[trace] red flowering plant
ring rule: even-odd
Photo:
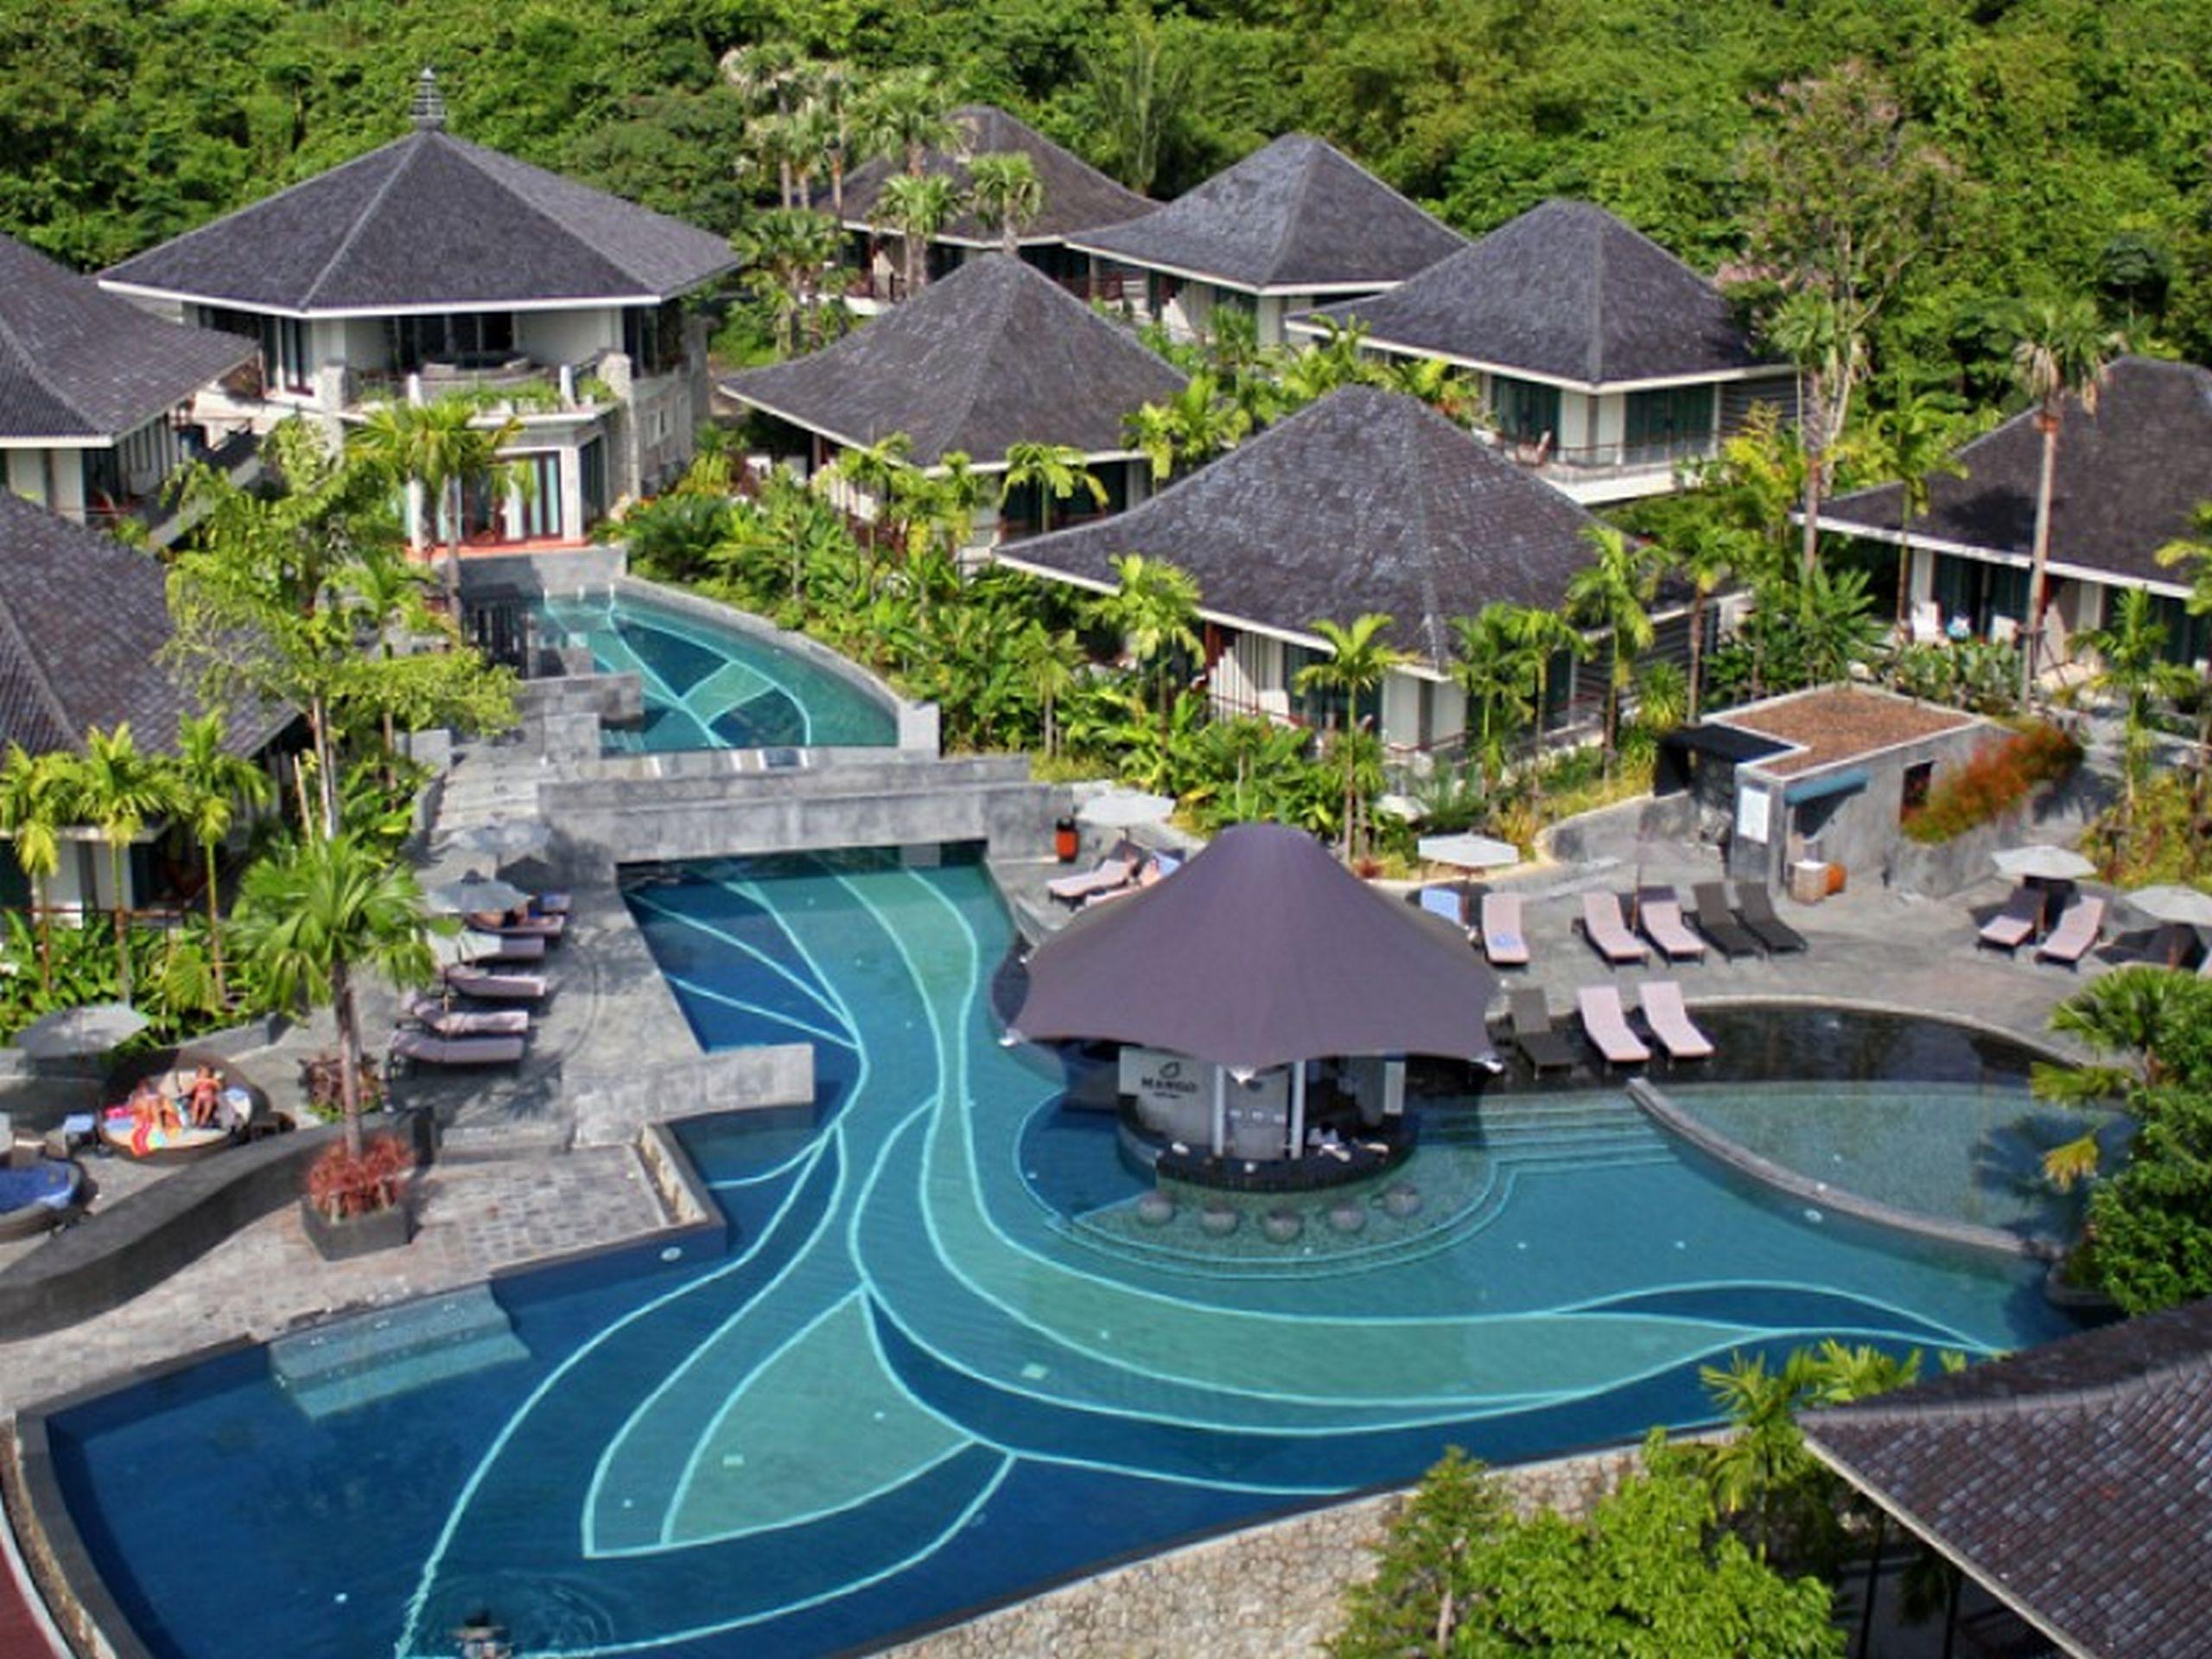
[[[317,1212],[333,1221],[373,1213],[399,1204],[404,1183],[415,1164],[412,1151],[393,1135],[380,1135],[365,1140],[359,1153],[350,1153],[342,1142],[331,1146],[312,1165],[308,1174],[308,1197]]]

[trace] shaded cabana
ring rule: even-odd
[[[1498,982],[1458,932],[1368,888],[1303,833],[1278,824],[1235,825],[1166,880],[1079,918],[1030,958],[1028,988],[1011,1033],[1031,1041],[1108,1040],[1200,1064],[1170,1081],[1192,1103],[1206,1088],[1208,1137],[1214,1155],[1294,1157],[1305,1144],[1306,1061],[1327,1058],[1438,1056],[1486,1064],[1496,1058],[1484,1020]],[[1233,1146],[1229,1124],[1231,1092],[1280,1088],[1287,1067],[1289,1095],[1281,1141],[1268,1154]]]

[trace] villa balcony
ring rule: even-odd
[[[1585,505],[1664,493],[1674,487],[1677,468],[1684,463],[1711,459],[1719,452],[1719,440],[1708,435],[1635,443],[1621,442],[1564,447],[1554,445],[1548,435],[1535,442],[1492,435],[1489,440],[1503,454]]]
[[[389,369],[349,368],[346,371],[345,413],[354,416],[371,405],[403,400],[416,389],[425,402],[460,394],[482,402],[486,421],[497,421],[511,415],[592,416],[621,400],[601,374],[602,353],[577,363],[549,365],[519,353],[501,355],[495,360],[429,360],[411,372]]]

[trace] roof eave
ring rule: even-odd
[[[156,287],[100,277],[102,287],[118,295],[212,306],[226,309],[306,321],[377,318],[388,316],[441,315],[456,312],[545,312],[657,306],[678,298],[738,268],[735,260],[680,289],[662,292],[645,291],[626,295],[517,299],[467,298],[340,307],[311,305],[301,308],[210,293]]]
[[[1592,381],[1561,376],[1497,359],[1483,359],[1368,333],[1360,336],[1361,346],[1403,356],[1438,360],[1455,367],[1511,377],[1589,394],[1668,389],[1679,386],[1766,378],[1791,372],[1787,364],[1766,363],[1630,379]],[[1315,338],[1325,338],[1328,332],[1327,323],[1313,321],[1308,314],[1286,319],[1286,328]]]
[[[1822,531],[1861,539],[1875,540],[1902,548],[1918,549],[2024,569],[2032,568],[2032,555],[1966,543],[1917,531],[1902,533],[1894,526],[1881,526],[1834,518],[1825,512],[1818,515],[1818,526]],[[2058,557],[2046,557],[2047,574],[2107,586],[2125,585],[2138,587],[2158,595],[2186,600],[2192,591],[2187,584],[2082,565]],[[1802,510],[1792,509],[1789,516],[1792,523],[1802,524]]]

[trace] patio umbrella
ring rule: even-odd
[[[2212,926],[2212,894],[2195,888],[2171,884],[2158,884],[2131,891],[2125,895],[2127,903],[2154,920],[2195,927]]]
[[[2087,858],[2069,848],[2039,844],[1998,850],[1993,858],[2001,874],[2018,879],[2037,880],[2075,880],[2094,874],[2095,866]]]
[[[149,1022],[144,1015],[125,1003],[105,1002],[61,1010],[40,1017],[16,1034],[14,1046],[34,1058],[50,1059],[101,1053],[115,1047],[146,1028]]]
[[[469,963],[480,955],[495,953],[504,943],[498,935],[469,929],[450,933],[431,933],[429,942],[434,956],[442,969]]]
[[[1122,789],[1113,789],[1091,798],[1079,807],[1077,816],[1082,822],[1101,828],[1124,828],[1165,820],[1173,810],[1175,803],[1168,797]]]
[[[425,902],[431,911],[448,913],[502,915],[526,906],[531,895],[509,882],[473,874],[429,889],[424,893]]]
[[[1421,860],[1475,871],[1510,867],[1522,861],[1519,848],[1498,839],[1467,833],[1420,837],[1416,849]]]
[[[503,863],[543,853],[550,843],[552,830],[542,820],[529,817],[495,820],[460,833],[450,843],[454,849],[491,857]]]

